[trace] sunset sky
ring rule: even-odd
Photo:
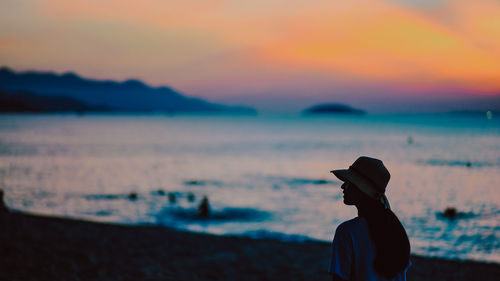
[[[299,109],[319,102],[341,102],[364,108],[386,109],[397,103],[420,101],[451,102],[466,98],[481,100],[500,96],[500,0],[420,0],[358,0],[344,1],[322,0],[259,0],[246,1],[198,0],[150,0],[144,1],[116,0],[0,0],[0,64],[18,70],[48,70],[60,73],[70,71],[89,78],[122,80],[134,77],[155,86],[167,85],[185,94],[225,103],[250,105],[262,109]]]

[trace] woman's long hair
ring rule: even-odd
[[[376,272],[381,276],[387,278],[392,278],[402,271],[408,266],[410,255],[410,243],[406,231],[397,217],[390,209],[386,209],[382,203],[372,199],[360,191],[361,195],[359,207],[361,216],[365,218],[367,222],[370,235],[375,246],[375,257],[373,266]]]

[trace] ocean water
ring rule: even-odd
[[[218,234],[233,234],[289,240],[317,239],[331,242],[337,224],[356,216],[356,208],[343,205],[340,182],[328,171],[339,168],[347,168],[360,154],[382,159],[393,176],[386,191],[392,207],[409,234],[413,253],[455,259],[469,259],[500,262],[500,115],[489,119],[482,115],[368,115],[363,116],[307,117],[296,115],[222,116],[104,115],[0,115],[0,188],[5,190],[5,201],[11,208],[28,212],[130,224],[156,224],[194,231]],[[210,218],[198,218],[196,208],[205,195],[209,199],[211,211]],[[447,207],[456,208],[458,215],[454,220],[441,215]],[[136,199],[130,198],[130,193],[136,193]]]

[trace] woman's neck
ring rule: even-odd
[[[358,213],[358,217],[366,217],[366,215],[368,211],[367,212],[366,208],[360,207],[362,206],[355,205],[357,209]]]

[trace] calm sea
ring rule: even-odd
[[[192,231],[294,240],[315,239],[330,241],[338,224],[357,215],[355,208],[343,205],[340,183],[328,172],[332,169],[348,167],[359,155],[382,158],[392,175],[387,192],[392,208],[402,221],[410,237],[413,253],[455,259],[470,259],[500,262],[500,116],[442,114],[438,115],[380,115],[320,117],[306,117],[297,115],[227,116],[97,115],[0,115],[0,188],[5,190],[5,201],[11,208],[30,212],[130,224],[158,224]],[[208,220],[196,216],[198,205],[204,196],[208,197],[212,213]],[[456,219],[447,218],[441,214],[448,206],[457,210]]]

